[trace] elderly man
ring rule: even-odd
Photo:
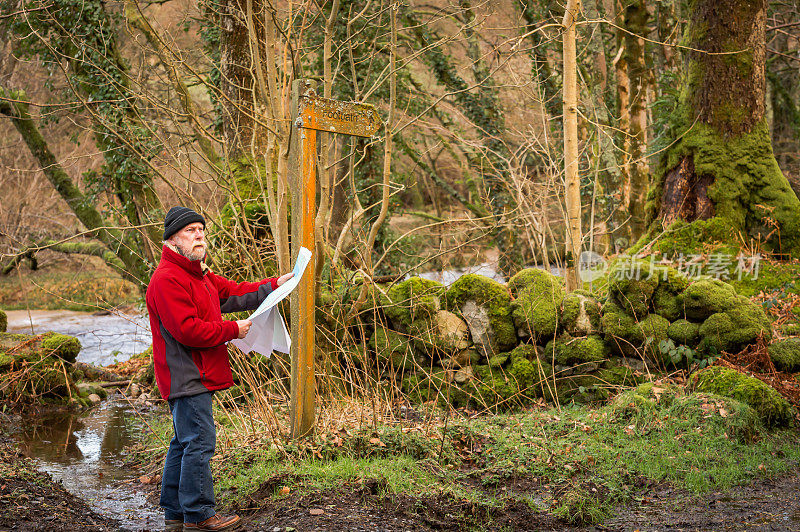
[[[170,443],[164,465],[160,504],[165,512],[165,522],[168,529],[201,530],[211,531],[226,530],[238,526],[240,519],[237,515],[221,516],[216,513],[210,462],[215,450],[216,435],[212,409],[213,391],[229,388],[233,383],[226,342],[246,335],[251,325],[249,320],[223,321],[222,313],[256,309],[269,293],[290,278],[293,273],[252,283],[235,283],[211,272],[202,260],[206,257],[205,220],[199,213],[184,207],[174,207],[169,210],[164,223],[164,243],[161,260],[149,283],[146,299],[153,339],[153,354],[156,380],[162,396],[169,404],[173,420],[174,436]]]

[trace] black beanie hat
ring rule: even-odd
[[[203,217],[198,213],[188,208],[179,206],[175,206],[169,210],[165,218],[163,240],[166,241],[173,235],[189,224],[196,222],[202,223],[205,229],[206,222]]]

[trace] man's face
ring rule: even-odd
[[[172,236],[169,240],[178,250],[180,254],[193,261],[201,260],[205,257],[207,246],[205,240],[204,225],[199,222],[195,222],[186,226]]]

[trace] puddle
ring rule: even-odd
[[[137,415],[133,408],[123,399],[110,399],[83,416],[63,413],[55,415],[29,416],[25,419],[22,429],[15,437],[23,453],[37,461],[40,470],[48,473],[56,481],[60,481],[67,491],[83,499],[97,512],[118,520],[125,529],[135,531],[163,529],[163,515],[160,508],[146,500],[146,493],[136,481],[129,483],[123,482],[134,477],[134,472],[124,468],[123,448],[136,442],[135,425]]]
[[[16,333],[37,334],[52,331],[73,336],[80,340],[82,349],[78,356],[78,361],[103,366],[126,360],[134,354],[145,351],[151,343],[149,324],[145,315],[129,315],[121,313],[97,316],[87,312],[38,310],[32,311],[7,311],[8,321],[8,332]]]

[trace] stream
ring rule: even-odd
[[[39,469],[63,484],[66,490],[83,499],[98,513],[118,520],[124,529],[135,531],[163,529],[163,515],[160,508],[146,500],[146,491],[142,489],[134,472],[124,468],[124,448],[137,442],[137,430],[143,425],[137,418],[152,413],[153,408],[129,404],[120,394],[112,394],[97,407],[83,413],[63,413],[43,415],[27,415],[22,421],[22,429],[15,436],[21,450],[36,461]],[[101,366],[127,360],[131,355],[144,351],[150,344],[151,338],[146,315],[97,315],[70,311],[8,311],[8,331],[31,334],[52,331],[77,336],[83,347],[76,360]]]

